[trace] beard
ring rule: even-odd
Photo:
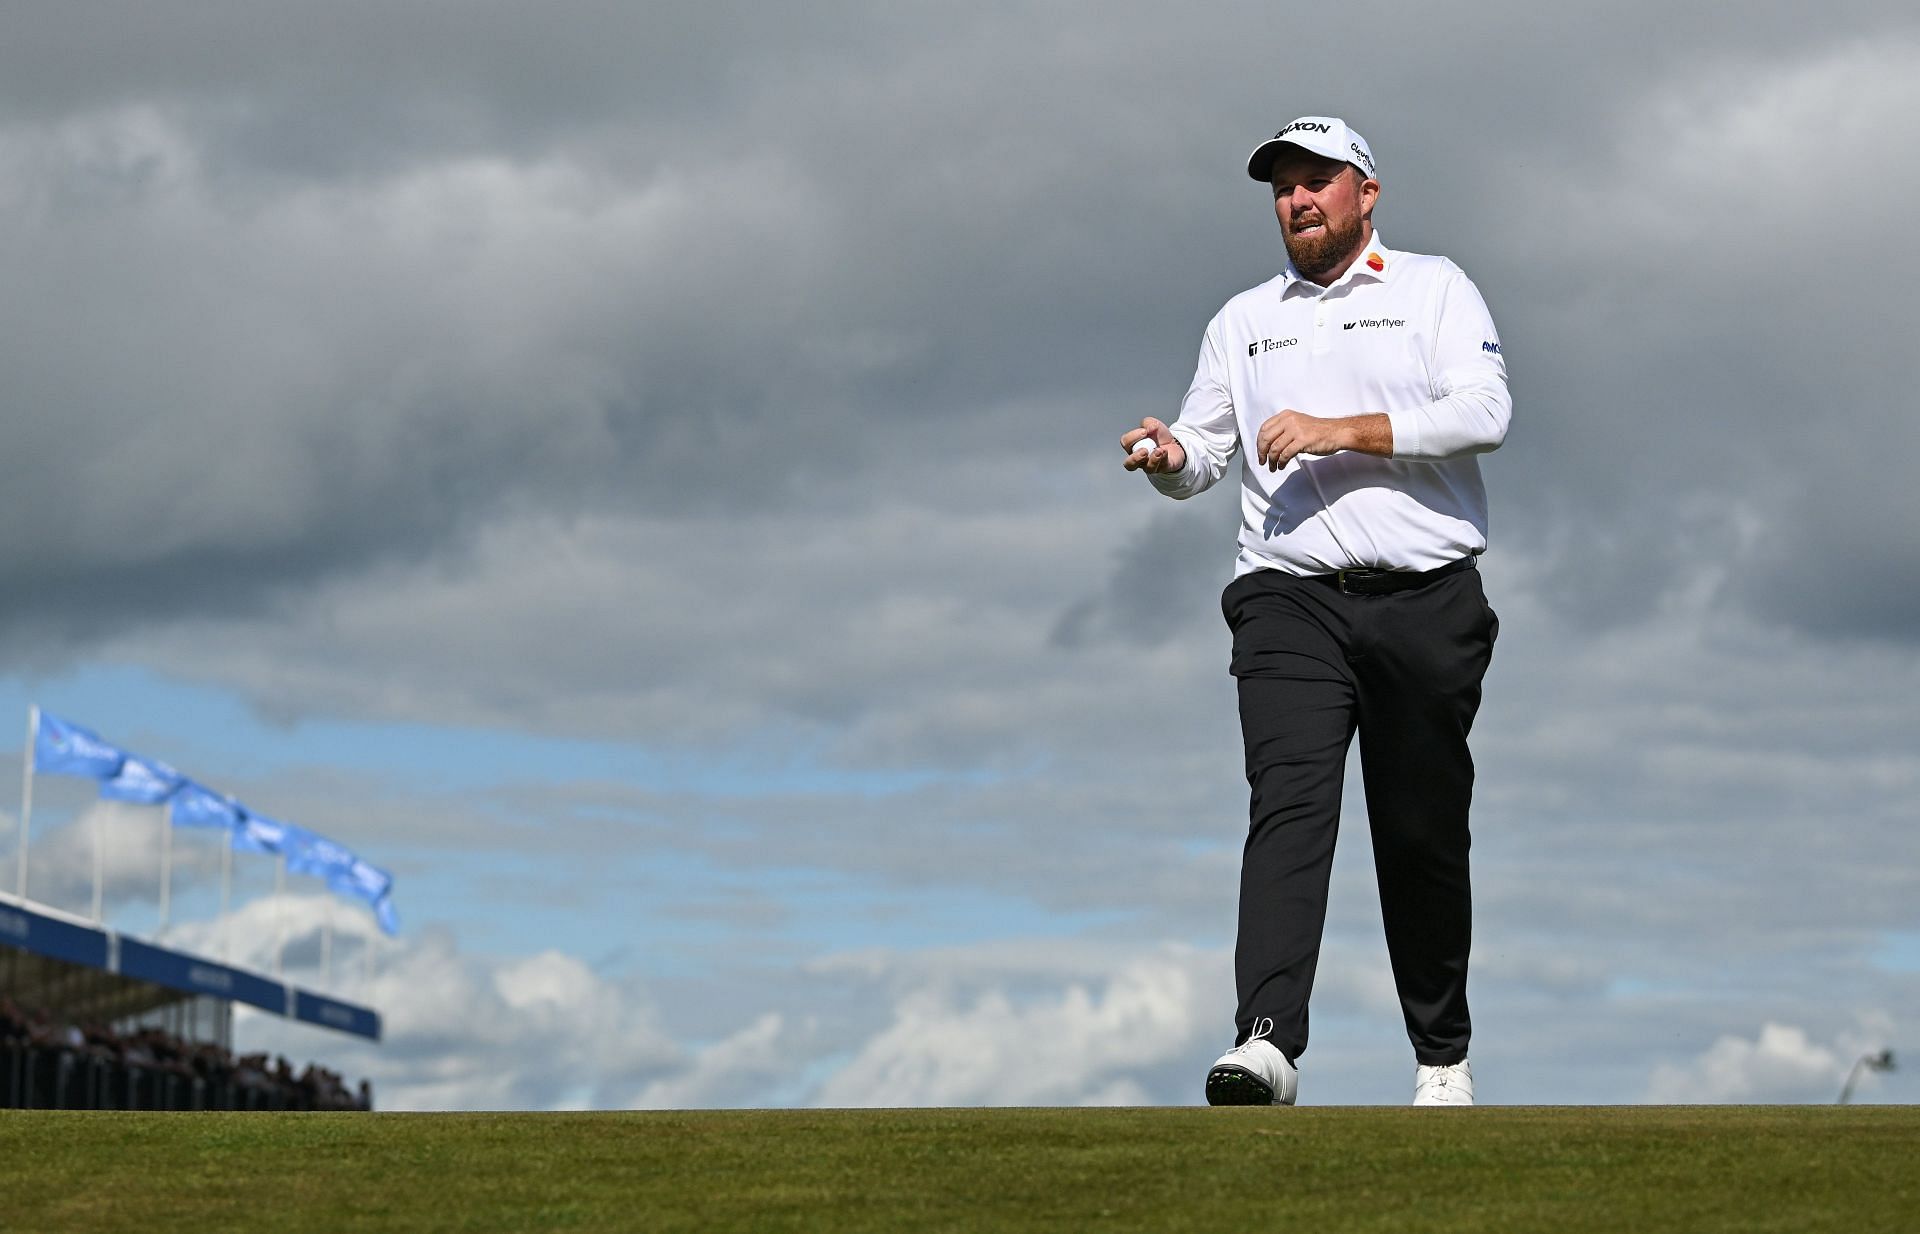
[[[1283,231],[1283,241],[1297,272],[1310,281],[1322,283],[1348,260],[1357,255],[1362,239],[1362,219],[1357,212],[1344,220],[1322,215],[1323,231],[1309,235],[1301,235],[1291,231]]]

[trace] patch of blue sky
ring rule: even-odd
[[[1883,934],[1880,942],[1870,953],[1870,961],[1877,967],[1888,971],[1904,973],[1920,973],[1920,931],[1890,931]]]
[[[889,797],[939,783],[988,784],[998,775],[985,769],[958,773],[931,768],[857,769],[833,766],[818,751],[754,744],[708,752],[652,749],[629,743],[543,736],[502,730],[405,723],[350,723],[328,719],[277,724],[256,714],[238,695],[209,687],[180,683],[134,667],[91,665],[51,678],[0,677],[0,720],[15,714],[24,745],[28,704],[37,703],[139,754],[164,760],[218,789],[222,777],[256,778],[294,767],[329,766],[410,780],[424,788],[489,788],[529,782],[608,781],[642,783],[657,791],[753,797],[798,793],[849,793]]]
[[[1114,910],[1063,910],[979,887],[909,885],[871,874],[802,868],[732,868],[699,854],[647,852],[577,853],[528,869],[521,854],[415,850],[396,865],[395,897],[404,935],[457,922],[463,947],[496,955],[526,955],[553,948],[593,961],[623,948],[635,958],[634,967],[649,972],[702,968],[731,948],[775,946],[795,957],[880,946],[907,948],[954,946],[1017,939],[1109,937],[1126,934],[1132,914]],[[217,839],[211,832],[175,831],[172,922],[208,921],[218,913]],[[235,853],[230,905],[234,910],[273,893],[275,862],[262,854]],[[139,937],[152,937],[158,927],[156,895],[112,906],[109,924]],[[286,889],[296,895],[320,894],[326,889],[317,879],[289,874]],[[341,900],[341,923],[365,910],[357,901]]]
[[[1695,983],[1680,981],[1657,981],[1649,978],[1628,976],[1614,978],[1607,985],[1607,996],[1622,998],[1657,998],[1694,991],[1697,987]]]
[[[1077,938],[1102,930],[1127,914],[1108,911],[1059,911],[1016,895],[960,887],[910,886],[811,868],[730,870],[693,854],[649,854],[598,860],[569,888],[548,875],[518,898],[512,894],[514,868],[489,856],[451,856],[430,876],[401,881],[395,900],[406,922],[459,919],[463,945],[497,954],[527,954],[552,947],[589,959],[621,954],[641,973],[684,973],[711,968],[713,956],[744,948],[745,955],[775,947],[796,958],[881,946],[908,949],[974,944],[1024,938]]]

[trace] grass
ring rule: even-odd
[[[392,1230],[897,1231],[1040,1230],[1498,1232],[1867,1232],[1920,1230],[1920,1107],[1486,1107],[1467,1111],[1357,1108],[1257,1109],[1020,1109],[404,1115],[131,1114],[0,1111],[0,1229],[25,1231]]]

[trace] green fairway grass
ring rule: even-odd
[[[515,1114],[157,1114],[0,1111],[0,1227],[10,1231],[405,1230],[1150,1230],[1458,1232],[1863,1232],[1920,1230],[1920,1110],[1913,1107],[1487,1107],[1475,1109],[1016,1109]]]

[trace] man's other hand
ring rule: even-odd
[[[1277,471],[1299,454],[1322,456],[1344,450],[1352,450],[1382,456],[1391,456],[1393,439],[1390,420],[1382,413],[1339,418],[1321,418],[1288,408],[1266,420],[1259,429],[1256,444],[1256,459],[1273,471]]]

